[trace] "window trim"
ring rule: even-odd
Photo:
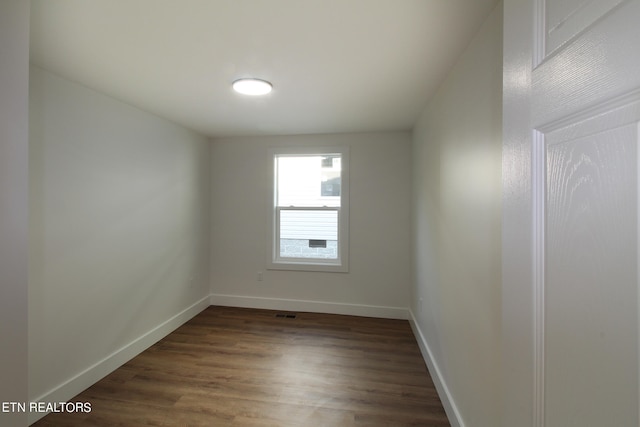
[[[311,271],[328,272],[349,272],[349,147],[295,147],[270,148],[268,152],[269,166],[267,232],[267,269],[276,270]],[[312,210],[334,210],[338,212],[338,259],[308,258],[280,258],[279,244],[277,236],[279,215],[278,211],[290,209],[309,209],[309,207],[276,207],[277,185],[276,166],[276,158],[280,156],[288,156],[292,157],[322,155],[339,154],[341,158],[341,184],[340,207],[311,207]]]

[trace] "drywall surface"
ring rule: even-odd
[[[30,86],[30,181],[29,384],[30,399],[57,396],[56,390],[66,387],[113,355],[202,299],[208,299],[209,281],[210,143],[207,139],[181,127],[35,67],[31,67]]]
[[[25,402],[27,398],[27,336],[28,232],[28,78],[29,44],[29,2],[18,0],[0,1],[0,292],[0,402]],[[10,427],[26,425],[26,415],[3,406],[0,416],[0,425]]]
[[[212,303],[251,306],[269,308],[336,312],[406,318],[409,294],[410,264],[410,134],[405,132],[389,133],[230,138],[214,140],[212,150],[212,247],[211,270]],[[342,273],[266,270],[267,250],[269,168],[274,166],[268,155],[269,148],[287,146],[344,146],[350,149],[350,224],[349,273]]]
[[[477,427],[500,425],[501,283],[501,169],[502,7],[501,3],[490,16],[427,107],[413,132],[413,269],[415,277],[412,292],[411,310],[428,346],[459,417],[455,424]]]

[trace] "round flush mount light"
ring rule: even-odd
[[[234,81],[232,86],[235,91],[242,94],[255,96],[264,95],[268,94],[272,90],[272,86],[270,82],[264,80],[251,78],[245,78]]]

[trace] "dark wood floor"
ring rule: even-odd
[[[88,414],[49,414],[33,426],[208,426],[258,427],[427,426],[450,426],[407,321],[297,312],[296,318],[277,317],[278,312],[212,306],[129,362],[73,399],[80,402],[90,402],[93,410]]]

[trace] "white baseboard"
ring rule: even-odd
[[[452,427],[466,427],[461,415],[449,390],[431,350],[414,316],[413,312],[409,308],[409,321],[424,359],[427,365],[429,371],[450,423]]]
[[[211,305],[264,309],[275,310],[309,312],[337,314],[370,317],[408,320],[408,308],[400,307],[374,306],[366,305],[311,301],[304,300],[282,299],[258,297],[212,294],[210,301]]]
[[[133,341],[76,375],[47,393],[29,400],[33,402],[66,402],[84,390],[109,374],[133,358],[198,314],[209,306],[210,298],[208,295]],[[45,413],[34,412],[29,414],[29,425],[46,415]]]

